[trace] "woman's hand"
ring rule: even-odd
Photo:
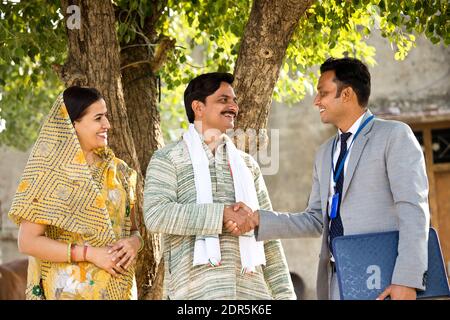
[[[86,256],[86,260],[94,264],[98,267],[106,271],[115,277],[119,274],[125,274],[126,270],[117,265],[112,259],[114,254],[110,253],[111,247],[88,247]]]
[[[139,238],[135,236],[130,236],[132,237],[124,238],[119,240],[111,246],[108,252],[112,254],[112,260],[116,265],[117,267],[122,268],[126,270],[133,263],[137,256],[138,251],[140,246],[140,242]]]

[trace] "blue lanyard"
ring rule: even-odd
[[[359,134],[362,130],[374,117],[374,115],[372,115],[364,121],[359,127],[355,134],[351,143],[343,157],[341,161],[337,171],[336,172],[334,171],[333,160],[335,146],[337,142],[337,140],[335,140],[332,147],[331,159],[331,163],[333,174],[333,179],[335,184],[338,180],[340,175],[341,174],[344,167],[345,161],[349,151],[356,139]]]

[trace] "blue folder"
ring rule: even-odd
[[[399,231],[388,232],[354,235],[336,237],[332,242],[341,300],[370,300],[375,299],[383,292],[386,287],[390,285],[395,264],[398,253],[398,245]],[[426,279],[426,290],[417,292],[417,299],[426,298],[450,296],[449,286],[438,237],[436,231],[430,227],[428,246],[428,267]]]

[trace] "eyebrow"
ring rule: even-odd
[[[221,98],[225,98],[223,97],[228,98],[232,98],[233,100],[237,100],[237,97],[236,96],[232,96],[223,94],[220,96],[218,97]]]
[[[106,112],[104,113],[99,113],[94,116],[95,117],[105,115],[108,113]]]

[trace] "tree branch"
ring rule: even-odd
[[[146,60],[141,60],[143,61],[139,61],[131,63],[121,67],[120,69],[121,71],[125,69],[126,68],[134,66],[141,64],[149,64],[151,65],[150,61]]]

